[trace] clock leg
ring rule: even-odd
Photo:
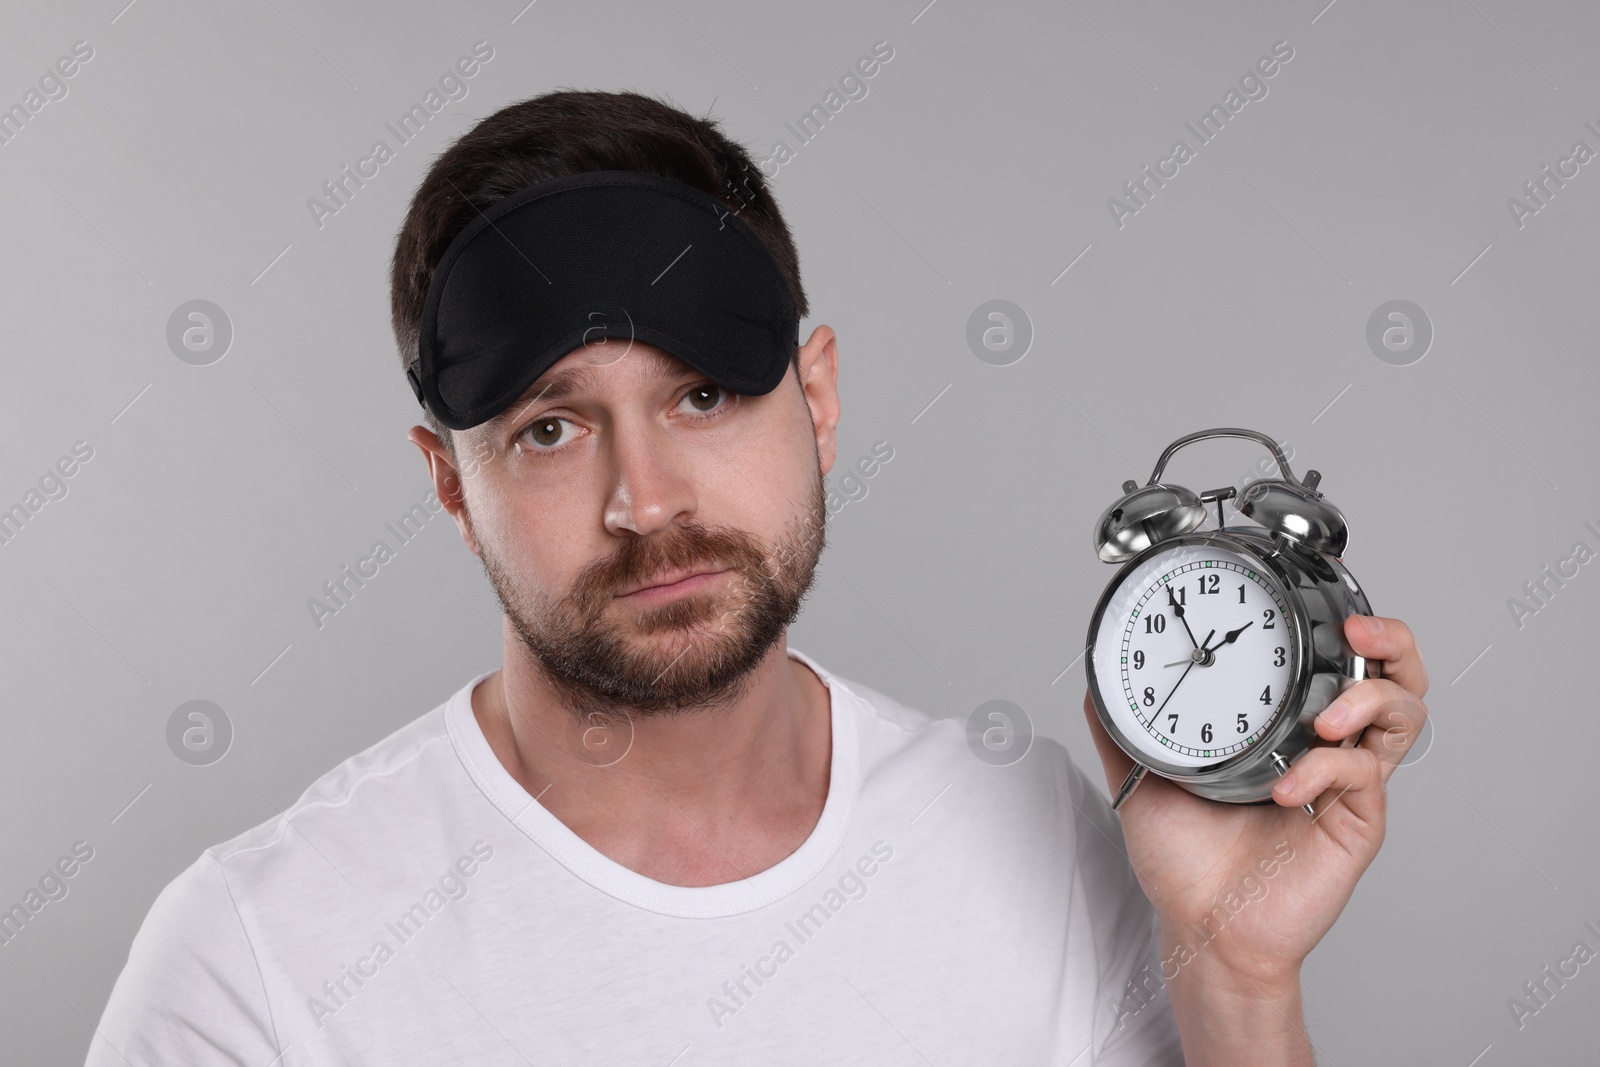
[[[1280,778],[1288,773],[1289,765],[1282,755],[1274,750],[1270,755],[1272,768],[1276,771]],[[1308,815],[1315,815],[1313,804],[1307,803],[1302,806]]]
[[[1132,793],[1147,771],[1147,767],[1136,763],[1122,784],[1117,795],[1113,800],[1111,806],[1112,810],[1118,810],[1125,801]]]

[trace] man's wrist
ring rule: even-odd
[[[1223,961],[1205,947],[1185,951],[1177,939],[1163,936],[1163,959],[1173,961],[1177,973],[1163,975],[1182,1039],[1186,1063],[1191,1067],[1223,1065],[1230,1067],[1311,1067],[1315,1063],[1303,1022],[1299,968],[1242,968]]]

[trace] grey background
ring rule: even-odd
[[[554,86],[641,90],[718,119],[763,157],[780,138],[797,151],[773,183],[799,245],[814,316],[840,334],[840,468],[887,439],[895,456],[831,522],[817,586],[790,642],[834,669],[942,717],[1008,698],[1101,778],[1082,718],[1084,629],[1112,569],[1092,557],[1089,529],[1125,478],[1145,479],[1164,445],[1195,428],[1242,424],[1286,442],[1353,524],[1348,563],[1381,613],[1411,624],[1432,672],[1433,749],[1392,779],[1388,841],[1304,972],[1309,1031],[1326,1064],[1566,1063],[1596,1046],[1600,964],[1590,965],[1519,1031],[1505,1002],[1599,924],[1593,675],[1600,565],[1586,566],[1519,629],[1506,602],[1600,524],[1593,410],[1600,161],[1590,164],[1519,230],[1505,202],[1600,124],[1600,11],[1588,3],[1479,0],[1150,3],[641,3],[313,4],[110,1],[9,7],[0,46],[0,106],[19,102],[54,60],[85,39],[95,55],[0,153],[1,506],[11,507],[80,439],[95,455],[0,553],[5,744],[0,746],[1,902],[8,908],[79,839],[96,854],[0,955],[0,1023],[8,1062],[79,1063],[139,921],[158,891],[205,847],[275,815],[321,773],[429,709],[500,656],[494,596],[446,517],[437,518],[319,631],[305,603],[431,488],[406,431],[419,418],[387,330],[386,266],[406,202],[430,159],[479,116]],[[480,39],[495,51],[469,88],[319,230],[305,204]],[[1106,204],[1281,39],[1296,54],[1227,128],[1119,230]],[[1022,306],[1035,332],[1027,357],[1003,368],[978,360],[965,344],[968,314],[994,298]],[[1425,359],[1397,368],[1367,348],[1367,317],[1393,298],[1420,304],[1436,333]],[[167,748],[168,717],[189,700],[213,700],[232,720],[232,749],[209,767],[182,762]],[[167,348],[168,315],[194,298],[225,308],[235,337],[221,361],[193,367]],[[786,130],[882,39],[895,55],[809,145]],[[1262,451],[1237,440],[1181,452],[1169,474],[1196,490],[1240,482]]]

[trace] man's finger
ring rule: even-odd
[[[1382,765],[1382,780],[1386,781],[1420,735],[1427,715],[1426,706],[1417,696],[1389,678],[1368,678],[1348,688],[1315,719],[1314,725],[1319,737],[1332,741],[1360,735],[1359,745],[1379,755]]]
[[[1419,698],[1425,696],[1428,686],[1428,676],[1411,629],[1401,620],[1389,617],[1352,615],[1345,620],[1345,634],[1355,652],[1360,656],[1380,660],[1383,677],[1390,678]],[[1378,623],[1378,631],[1369,629],[1370,623]]]
[[[1358,818],[1370,824],[1380,824],[1386,807],[1380,759],[1373,751],[1363,746],[1349,748],[1326,747],[1311,749],[1292,765],[1291,771],[1275,784],[1272,795],[1274,802],[1286,807],[1296,807],[1312,802],[1319,816],[1327,807],[1341,799]]]

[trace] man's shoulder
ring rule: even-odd
[[[873,687],[867,685],[857,680],[834,673],[833,677],[871,706],[874,718],[883,724],[909,735],[925,731],[931,728],[940,729],[936,724],[953,721],[942,718],[937,718],[920,709],[902,702]]]
[[[1093,811],[1097,795],[1063,744],[1048,736],[1036,735],[1027,714],[1000,708],[966,717],[939,717],[854,679],[834,673],[833,677],[863,701],[863,771],[868,777],[905,775],[952,785],[975,799],[1008,808],[1023,806],[1036,815]]]
[[[406,882],[407,864],[438,845],[442,835],[427,826],[449,818],[451,799],[462,784],[449,778],[454,759],[445,714],[458,692],[316,778],[291,805],[281,805],[263,789],[262,796],[278,810],[263,822],[204,850],[161,889],[142,920],[100,1026],[118,1049],[141,1050],[147,1062],[199,1062],[225,1042],[249,1042],[251,1062],[267,1063],[278,1046],[255,951],[267,939],[290,937],[302,946],[320,944],[339,936],[352,903],[370,909],[371,895]],[[149,1026],[152,1015],[164,1021],[162,1029]],[[98,1052],[91,1063],[112,1062]]]
[[[453,695],[315,778],[292,803],[285,805],[269,795],[266,799],[276,810],[270,817],[230,838],[205,849],[202,858],[218,862],[231,883],[244,872],[270,867],[281,870],[292,862],[338,868],[337,854],[367,853],[376,848],[402,844],[414,816],[438,787],[439,755],[449,755],[450,741],[444,715]]]
[[[1098,758],[1092,765],[1094,780],[1061,742],[1035,733],[1024,713],[1014,721],[990,717],[991,708],[957,718],[940,718],[842,676],[839,680],[871,709],[863,709],[862,799],[872,818],[932,835],[920,853],[923,874],[970,895],[998,894],[1013,902],[1019,915],[1054,915],[1068,901],[1089,923],[1083,943],[1108,971],[1122,965],[1121,953],[1139,945],[1148,933],[1152,913],[1128,859],[1121,822],[1103,791]]]

